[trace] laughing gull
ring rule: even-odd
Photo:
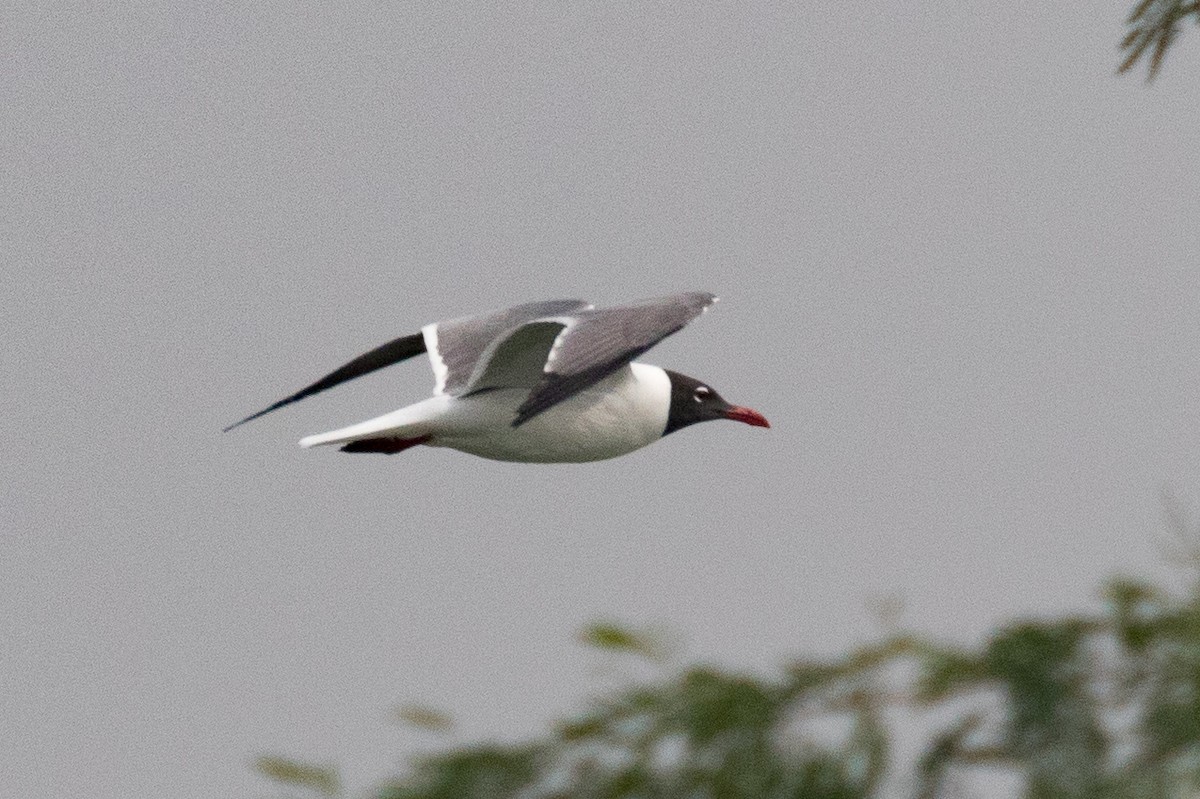
[[[350,380],[426,352],[437,380],[433,397],[355,425],[301,439],[300,446],[341,445],[342,452],[395,454],[418,445],[448,447],[494,460],[543,463],[596,461],[629,453],[694,423],[726,418],[755,426],[770,427],[766,419],[755,410],[730,404],[701,380],[633,360],[693,320],[718,299],[710,293],[689,292],[601,310],[579,299],[535,302],[489,313],[426,325],[419,333],[398,338],[360,356],[307,387],[230,426],[226,431],[294,402]]]

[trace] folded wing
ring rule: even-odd
[[[524,304],[494,312],[427,325],[423,331],[436,379],[435,392],[458,396],[477,389],[480,372],[495,353],[498,345],[521,327],[534,321],[571,316],[592,306],[581,300],[556,300]]]
[[[688,292],[628,305],[582,312],[565,321],[549,350],[542,375],[519,409],[513,425],[518,426],[575,394],[582,391],[623,367],[665,338],[681,329],[716,301],[716,297],[710,293]]]

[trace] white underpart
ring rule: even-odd
[[[520,403],[528,396],[528,389],[500,389],[462,398],[441,394],[386,415],[339,430],[302,439],[300,445],[306,447],[380,437],[415,438],[430,435],[429,445],[448,447],[490,459],[523,462],[585,462],[617,457],[648,445],[661,437],[666,426],[670,402],[670,379],[660,367],[634,363],[516,428],[511,424]]]
[[[434,394],[443,394],[448,376],[448,369],[438,349],[437,323],[432,323],[423,327],[421,331],[426,346],[426,350],[435,376]]]

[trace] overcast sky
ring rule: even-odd
[[[453,714],[462,739],[523,736],[583,703],[604,663],[572,641],[578,627],[600,616],[673,629],[689,657],[766,670],[798,654],[832,653],[877,635],[877,598],[902,596],[904,625],[965,644],[1011,616],[1094,608],[1101,579],[1114,571],[1163,578],[1163,487],[1193,503],[1200,494],[1200,258],[1197,254],[1200,37],[1186,31],[1156,84],[1113,76],[1127,3],[935,3],[733,5],[648,11],[640,4],[546,4],[498,14],[463,5],[220,3],[20,4],[0,24],[0,256],[4,270],[0,478],[0,796],[259,797],[266,787],[247,765],[261,751],[341,764],[353,789],[374,785],[426,741],[387,719],[395,704],[418,700]],[[589,465],[527,466],[420,448],[392,458],[299,450],[298,438],[398,408],[430,393],[429,365],[417,359],[222,435],[220,429],[369,348],[435,320],[534,299],[576,297],[612,304],[691,288],[720,294],[718,307],[644,359],[697,376],[772,420],[771,431],[724,423],[694,427],[622,459]]]

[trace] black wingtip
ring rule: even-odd
[[[228,432],[237,427],[273,411],[342,383],[348,381],[422,353],[426,351],[422,333],[418,333],[398,338],[359,356],[298,392],[225,428],[222,432]]]
[[[227,433],[236,428],[258,417],[261,414],[254,414],[232,424],[226,427],[222,431],[223,433]]]
[[[287,403],[280,403],[250,415],[228,426],[221,431],[227,433],[236,428],[246,423],[258,418]]]

